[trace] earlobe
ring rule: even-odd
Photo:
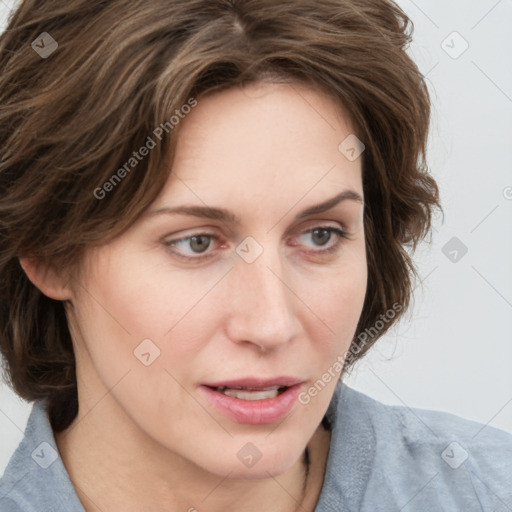
[[[37,258],[31,257],[18,257],[21,267],[30,281],[45,295],[54,300],[71,300],[71,290],[68,285],[68,281],[63,274],[59,274],[53,267]]]

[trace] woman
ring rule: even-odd
[[[6,376],[18,395],[35,402],[25,434],[0,483],[1,511],[190,511],[503,510],[512,507],[512,442],[509,434],[443,413],[385,406],[343,385],[342,376],[408,309],[415,269],[408,252],[429,233],[434,208],[440,208],[438,189],[424,162],[430,102],[424,80],[405,50],[410,40],[409,19],[389,0],[243,1],[180,0],[22,1],[0,42],[1,79],[0,252],[0,347],[6,362]],[[367,336],[378,323],[378,335]]]

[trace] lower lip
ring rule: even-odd
[[[205,394],[208,399],[216,408],[236,422],[246,424],[256,425],[273,423],[282,419],[289,413],[297,400],[302,384],[298,384],[288,388],[287,390],[273,398],[249,401],[225,395],[206,386],[200,386],[200,388]]]

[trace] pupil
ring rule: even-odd
[[[312,232],[314,240],[316,238],[315,242],[319,245],[324,245],[329,241],[331,233],[328,230],[320,228],[321,229],[316,229]]]
[[[198,236],[195,236],[191,237],[190,247],[191,247],[194,252],[203,252],[208,248],[210,244],[210,240],[209,237],[202,235]]]

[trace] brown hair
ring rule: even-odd
[[[67,427],[78,411],[74,354],[63,303],[44,296],[26,277],[17,257],[32,254],[63,270],[78,266],[87,247],[107,242],[127,229],[155,199],[166,182],[180,125],[168,120],[203,94],[271,76],[306,82],[331,95],[350,112],[358,137],[367,145],[363,157],[368,288],[356,333],[374,326],[386,311],[399,304],[395,315],[365,344],[354,338],[351,365],[402,316],[409,304],[416,270],[407,249],[415,247],[430,231],[434,206],[440,208],[438,187],[426,168],[425,157],[431,103],[423,76],[405,51],[411,41],[412,23],[392,0],[118,0],[102,1],[78,0],[24,0],[13,14],[0,43],[0,350],[5,360],[4,379],[26,400],[46,399],[49,403],[52,425],[57,432]],[[161,140],[133,172],[121,172],[122,167],[159,127],[164,127]],[[112,179],[115,173],[123,175],[122,184]],[[109,191],[103,200],[97,189]]]

